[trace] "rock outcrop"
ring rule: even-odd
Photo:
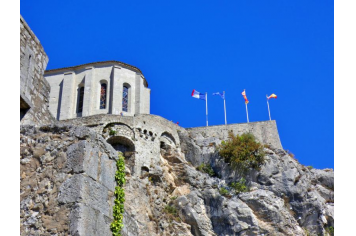
[[[225,186],[230,182],[239,178],[239,173],[235,173],[216,153],[216,149],[210,143],[220,143],[221,139],[201,136],[192,139],[186,136],[181,134],[182,152],[178,152],[171,147],[166,150],[162,149],[160,165],[154,168],[160,170],[159,175],[148,175],[144,178],[140,179],[133,178],[128,181],[126,188],[130,190],[128,200],[126,211],[126,215],[130,215],[130,222],[137,222],[134,230],[125,226],[125,235],[288,235],[327,234],[326,228],[333,225],[333,170],[329,169],[321,170],[309,169],[302,165],[283,150],[271,147],[264,149],[267,153],[266,162],[260,172],[249,172],[247,179],[252,191],[235,195],[222,196],[219,192],[220,187]],[[189,161],[197,164],[204,163],[209,163],[216,172],[220,174],[220,178],[211,177],[207,174],[199,172],[189,163],[185,161],[184,152]],[[169,206],[173,206],[177,212],[173,214],[165,210]],[[142,216],[142,212],[147,212],[146,216]],[[130,234],[130,232],[140,232],[137,234]],[[140,205],[138,212],[135,206]],[[134,199],[132,204],[129,199]],[[141,203],[140,198],[144,199]]]

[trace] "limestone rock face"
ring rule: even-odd
[[[214,186],[212,178],[218,182],[217,186],[222,186],[231,181],[235,181],[240,177],[239,173],[234,172],[217,154],[215,146],[225,139],[218,135],[214,137],[204,136],[204,134],[194,134],[189,133],[180,133],[182,151],[187,159],[196,166],[202,163],[209,163],[216,172],[220,174],[221,179],[206,177],[205,182],[201,177],[193,176],[194,171],[190,169],[189,180],[192,186],[200,188],[214,231],[218,235],[258,235],[262,234],[269,235],[305,235],[306,232],[316,234],[327,234],[325,227],[333,227],[334,221],[333,211],[334,205],[334,173],[332,169],[319,170],[315,169],[310,169],[300,164],[282,149],[271,146],[265,149],[267,154],[265,163],[260,172],[252,171],[247,175],[248,183],[251,187],[251,191],[232,196],[230,199],[220,196],[217,190],[208,190]],[[214,223],[214,219],[219,219],[218,223]],[[220,198],[225,200],[218,200]]]
[[[162,139],[151,145],[142,143],[141,154],[136,151],[130,151],[125,157],[126,171],[124,227],[122,231],[123,236],[146,235],[217,235],[328,235],[327,228],[334,225],[334,174],[332,169],[319,170],[306,168],[279,147],[270,146],[265,149],[267,160],[260,171],[250,171],[245,178],[251,191],[237,194],[227,185],[232,181],[237,181],[241,176],[219,157],[216,148],[227,136],[217,134],[213,136],[206,133],[193,132],[180,128],[175,143]],[[117,152],[95,128],[73,126],[66,123],[60,122],[55,124],[39,127],[21,126],[21,235],[111,235],[110,226],[113,219],[113,209]],[[212,177],[195,169],[202,163],[209,164],[220,177]],[[219,191],[223,186],[229,192],[222,195]],[[140,140],[135,140],[136,149]]]
[[[155,161],[159,166],[151,166],[150,172],[160,173],[154,176],[149,174],[145,178],[130,179],[126,186],[127,199],[125,221],[130,222],[130,226],[124,225],[124,235],[288,235],[327,234],[326,227],[333,226],[333,170],[310,170],[300,164],[283,150],[272,147],[266,149],[267,155],[265,164],[260,172],[252,171],[246,176],[252,191],[236,195],[222,196],[219,192],[219,188],[223,186],[227,187],[228,182],[239,178],[239,173],[235,173],[216,153],[216,148],[211,143],[222,143],[219,138],[206,137],[200,136],[196,139],[189,138],[187,134],[180,134],[182,151],[180,152],[171,147],[167,147],[161,150],[160,161]],[[191,162],[196,166],[202,163],[209,163],[217,173],[221,173],[221,178],[212,177],[195,169]],[[177,212],[173,214],[166,210],[168,206],[173,206]],[[191,163],[184,160],[188,159]]]
[[[110,226],[113,219],[112,212],[113,207],[115,182],[114,177],[116,169],[116,151],[100,136],[85,127],[75,127],[60,125],[52,125],[43,127],[21,126],[20,146],[21,162],[20,169],[21,176],[20,193],[20,209],[21,235],[111,235]]]

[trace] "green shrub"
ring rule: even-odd
[[[222,141],[221,145],[219,145],[218,150],[220,156],[224,158],[225,162],[230,163],[233,169],[241,171],[242,174],[246,174],[246,172],[250,169],[260,170],[261,167],[264,163],[265,152],[263,150],[264,146],[256,141],[256,139],[253,134],[249,133],[245,133],[241,135],[234,136],[232,132],[229,132],[229,141]]]
[[[110,129],[109,134],[110,135],[116,135],[116,131],[112,129]]]
[[[226,196],[230,195],[228,190],[226,188],[222,187],[221,187],[219,191],[220,194],[224,196]]]
[[[213,176],[217,176],[215,172],[209,164],[202,163],[202,164],[197,167],[196,169],[199,171],[206,173],[210,176],[213,177]]]
[[[178,215],[176,207],[173,205],[174,206],[166,205],[164,209],[165,212],[170,214],[174,216],[177,216]]]
[[[237,194],[241,192],[248,192],[249,190],[249,189],[246,185],[246,180],[243,178],[242,178],[237,182],[232,182],[229,186],[235,190],[235,194]]]
[[[306,167],[310,170],[314,168],[312,166],[308,166]]]
[[[113,215],[114,221],[111,223],[110,228],[113,234],[113,236],[121,236],[121,230],[123,227],[123,219],[124,207],[125,195],[123,187],[126,181],[125,176],[125,165],[124,158],[121,152],[119,152],[119,157],[116,163],[117,169],[115,176],[115,178],[117,185],[114,193],[115,197],[113,211]]]

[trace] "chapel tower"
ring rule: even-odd
[[[104,61],[85,64],[77,66],[50,70],[45,71],[44,75],[51,88],[49,106],[50,111],[57,120],[62,120],[88,116],[98,114],[112,114],[128,116],[133,116],[136,114],[150,114],[150,91],[146,80],[141,71],[136,67],[117,61]]]

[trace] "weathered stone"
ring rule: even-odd
[[[117,169],[116,166],[116,161],[114,160],[110,160],[108,156],[105,153],[101,155],[100,160],[101,168],[100,166],[99,182],[109,189],[115,189],[116,184],[115,179],[114,177]]]
[[[67,158],[67,168],[75,173],[85,173],[93,179],[97,179],[98,175],[98,171],[99,153],[99,149],[93,144],[86,141],[80,141],[80,142],[73,144],[69,146],[66,154]]]
[[[110,229],[110,225],[112,221],[112,218],[109,218],[101,213],[100,211],[93,209],[90,205],[79,203],[74,206],[69,218],[71,223],[70,227],[70,231],[71,235],[76,236],[112,236],[112,233]]]

